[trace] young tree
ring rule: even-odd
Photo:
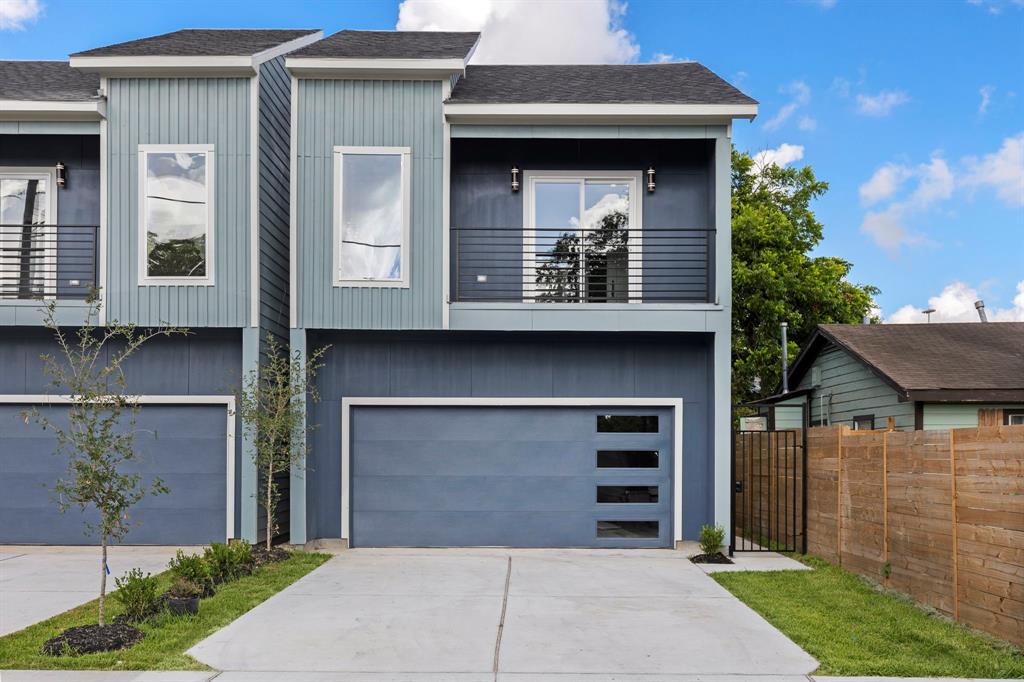
[[[739,403],[773,394],[781,379],[780,322],[789,323],[789,357],[794,358],[819,323],[858,323],[873,310],[873,298],[880,292],[875,286],[852,284],[847,278],[853,264],[838,257],[808,255],[823,239],[823,228],[810,208],[810,203],[828,190],[828,183],[817,180],[811,167],[785,168],[773,164],[760,168],[747,153],[732,151],[733,314],[732,319],[733,401]]]
[[[257,503],[265,515],[266,524],[265,539],[266,548],[270,550],[276,530],[275,510],[280,498],[277,476],[296,466],[303,466],[307,454],[306,435],[315,427],[305,424],[304,402],[300,399],[306,394],[315,402],[319,396],[313,380],[329,347],[320,348],[309,355],[304,362],[299,351],[289,354],[274,337],[270,336],[267,343],[266,359],[258,368],[250,371],[244,379],[239,395],[237,411],[241,418],[244,430],[254,444],[252,457],[258,473]]]
[[[24,412],[25,421],[33,420],[56,437],[56,453],[67,458],[67,472],[52,488],[62,513],[73,507],[97,510],[98,522],[86,522],[86,530],[100,535],[101,556],[98,622],[101,627],[105,625],[105,610],[108,545],[123,538],[132,526],[130,509],[146,496],[169,493],[168,489],[158,477],[146,483],[138,473],[127,473],[124,466],[138,459],[134,446],[135,427],[139,404],[136,398],[128,394],[124,368],[125,362],[153,337],[187,333],[186,329],[164,326],[154,329],[142,329],[113,322],[103,327],[94,326],[101,306],[93,296],[88,301],[85,323],[72,334],[60,326],[56,319],[56,303],[50,302],[45,309],[45,325],[54,335],[58,348],[58,353],[41,355],[45,372],[56,392],[70,398],[66,422],[52,419],[37,407]]]

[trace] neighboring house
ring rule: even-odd
[[[821,324],[791,368],[788,381],[793,390],[761,402],[776,405],[775,428],[798,426],[801,406],[808,402],[811,425],[845,424],[855,429],[883,429],[891,416],[898,430],[963,428],[984,425],[1024,425],[1024,322],[984,323],[954,323],[857,325]]]
[[[309,462],[291,475],[291,542],[333,540],[353,546],[429,546],[672,547],[681,539],[696,539],[703,523],[730,524],[730,161],[732,120],[754,118],[758,104],[697,63],[597,66],[466,66],[479,36],[474,33],[343,31],[288,55],[285,64],[292,77],[291,348],[304,353],[331,346],[317,380],[321,401],[308,403]]]
[[[255,472],[231,405],[244,373],[257,366],[261,343],[270,334],[288,338],[288,202],[290,91],[283,55],[322,37],[313,30],[185,30],[75,54],[68,62],[0,62],[0,189],[3,226],[0,230],[0,512],[0,543],[82,543],[96,540],[85,537],[79,513],[59,514],[48,490],[66,466],[54,453],[54,440],[18,416],[27,406],[38,405],[53,415],[67,408],[52,393],[38,355],[56,352],[51,333],[42,327],[40,298],[57,303],[59,323],[72,327],[84,321],[86,294],[97,287],[103,307],[98,323],[171,324],[190,328],[190,336],[154,339],[127,366],[129,391],[143,396],[136,443],[142,454],[141,471],[164,478],[172,493],[140,502],[135,518],[142,523],[127,536],[128,543],[197,544],[235,536],[256,539]]]

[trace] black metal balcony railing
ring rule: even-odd
[[[706,302],[712,289],[714,230],[698,228],[650,228],[634,229],[602,226],[582,229],[550,228],[452,228],[453,300],[458,302],[647,303]]]
[[[35,299],[85,299],[98,283],[98,225],[40,225],[0,224],[0,300]]]

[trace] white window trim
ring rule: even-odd
[[[47,300],[55,299],[58,284],[57,279],[57,246],[58,232],[57,227],[59,223],[57,211],[58,191],[55,168],[46,166],[28,166],[26,167],[0,167],[0,176],[16,179],[38,179],[45,178],[47,182],[47,217],[44,229],[44,233],[49,240],[44,259],[45,272],[53,274],[53,281],[45,286],[43,298]]]
[[[226,395],[129,395],[129,400],[139,405],[223,405],[226,409],[226,428],[225,455],[226,459],[225,486],[226,501],[225,508],[225,539],[235,538],[234,526],[235,522],[234,504],[235,500],[235,426],[236,404],[234,396]],[[0,404],[51,405],[69,405],[74,403],[73,396],[65,395],[33,394],[0,394]]]
[[[678,547],[682,537],[683,398],[561,398],[494,397],[341,397],[341,537],[347,544],[351,539],[351,500],[352,496],[351,457],[351,411],[353,407],[366,406],[451,406],[490,407],[498,406],[597,407],[608,408],[667,407],[672,408],[673,443],[672,502],[671,536],[673,540],[673,547]]]
[[[213,286],[215,282],[214,270],[215,212],[215,182],[216,174],[215,153],[214,144],[139,144],[138,149],[138,222],[136,232],[138,243],[138,286]],[[147,161],[146,156],[150,153],[173,153],[176,152],[204,153],[206,157],[207,207],[206,271],[205,277],[173,277],[151,276],[147,274],[146,208],[145,194]]]
[[[552,182],[578,182],[582,184],[589,180],[630,184],[629,229],[640,231],[631,233],[626,251],[631,255],[635,248],[642,255],[642,195],[638,193],[642,188],[642,171],[609,171],[597,170],[583,171],[567,170],[563,171],[533,170],[523,172],[523,183],[525,188],[523,218],[523,246],[524,250],[523,283],[524,302],[534,304],[536,260],[532,255],[536,244],[536,215],[535,188],[537,183]],[[629,303],[642,303],[642,262],[634,264],[630,262],[628,266],[629,285],[628,290]],[[582,220],[585,193],[581,191],[579,214]],[[579,305],[587,302],[582,300],[569,305]]]
[[[332,268],[331,279],[334,287],[371,288],[409,288],[410,284],[409,264],[411,212],[411,147],[365,146],[333,146],[333,165],[334,169],[332,191],[333,195]],[[402,243],[400,259],[401,279],[395,280],[368,279],[362,280],[341,279],[340,274],[342,195],[342,157],[347,154],[384,155],[401,155],[402,194],[403,210]]]

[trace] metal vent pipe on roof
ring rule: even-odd
[[[973,304],[977,310],[980,320],[982,323],[988,322],[987,317],[985,309],[985,304],[983,300],[978,300]]]

